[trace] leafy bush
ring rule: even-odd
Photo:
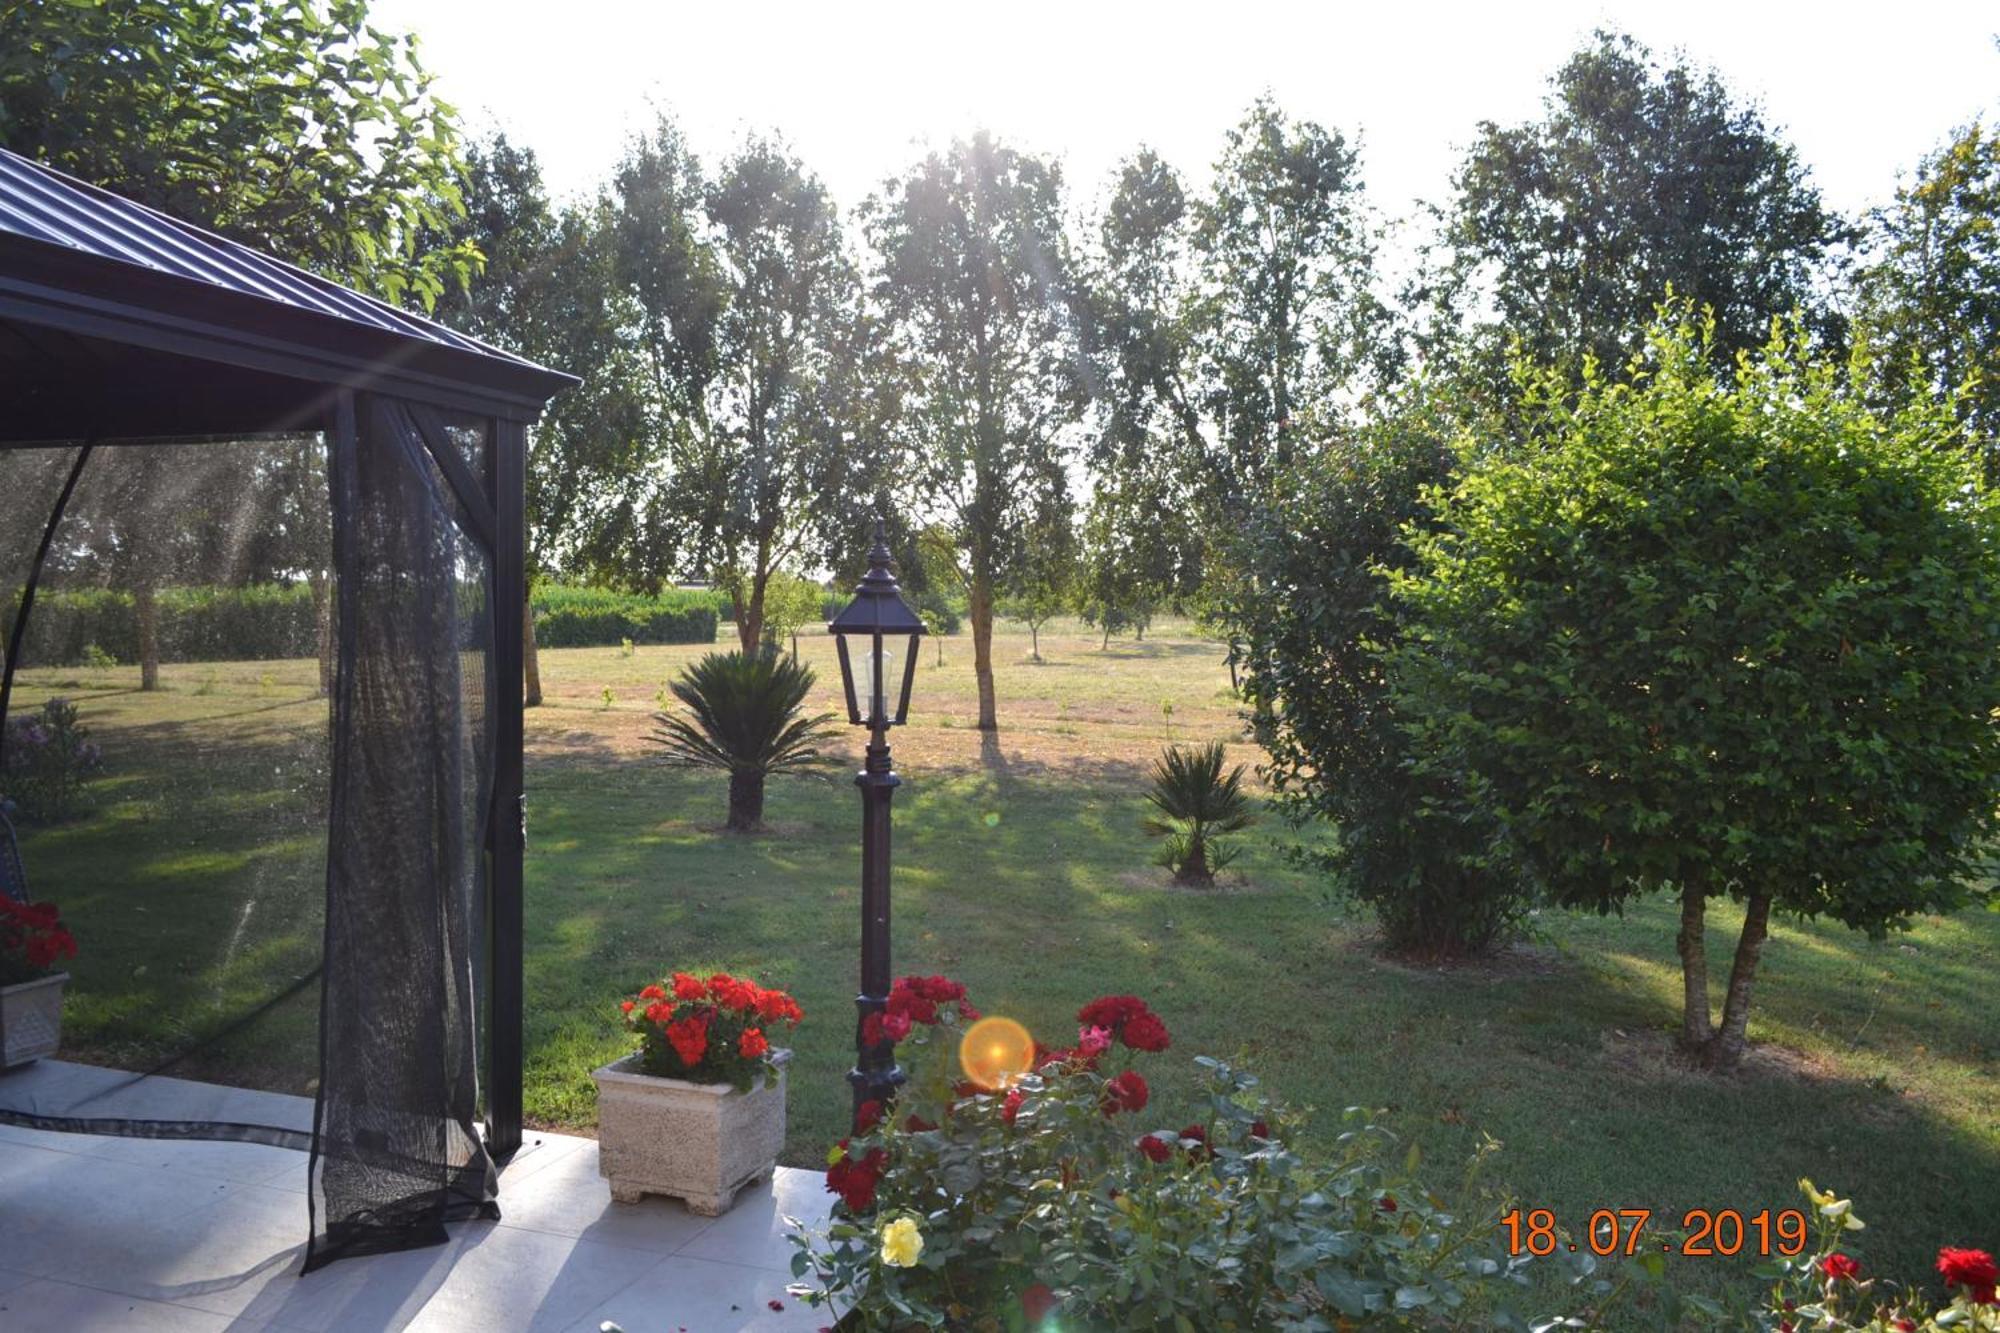
[[[1498,1251],[1497,1214],[1457,1215],[1411,1177],[1418,1154],[1397,1152],[1391,1135],[1352,1109],[1333,1161],[1310,1162],[1286,1148],[1287,1117],[1262,1097],[1255,1078],[1203,1057],[1200,1101],[1169,1113],[1155,1102],[1134,1058],[1169,1046],[1166,1025],[1134,996],[1106,997],[1084,1007],[1075,1049],[1036,1053],[1033,1071],[988,1088],[964,1081],[959,1070],[964,989],[940,977],[899,980],[889,1008],[905,1035],[897,1055],[911,1075],[892,1110],[864,1104],[862,1128],[831,1152],[828,1188],[841,1196],[824,1236],[795,1235],[794,1293],[814,1303],[851,1301],[858,1328],[1356,1329],[1426,1327],[1454,1321],[1485,1328],[1484,1300],[1521,1269]]]
[[[318,621],[309,586],[262,584],[237,587],[186,586],[162,588],[156,593],[160,661],[193,662],[289,659],[315,656],[318,650]],[[140,657],[138,623],[133,596],[126,592],[104,589],[38,591],[31,614],[24,660],[37,665],[103,665],[116,662],[137,662]]]
[[[8,718],[4,750],[4,771],[0,771],[0,793],[15,801],[24,817],[42,823],[60,822],[74,814],[85,783],[103,769],[101,752],[79,720],[78,707],[64,698],[51,698],[35,716]]]
[[[551,585],[536,589],[532,599],[537,645],[550,648],[618,646],[627,639],[642,645],[713,643],[716,638],[724,601],[717,593],[699,590],[667,590],[649,597],[606,589]]]
[[[1826,364],[1795,331],[1783,333],[1719,384],[1709,329],[1682,306],[1653,329],[1631,384],[1538,382],[1533,448],[1472,468],[1452,495],[1449,527],[1415,536],[1418,567],[1392,574],[1403,633],[1391,656],[1392,714],[1412,734],[1417,773],[1447,789],[1446,818],[1491,838],[1490,861],[1536,879],[1556,902],[1607,913],[1640,892],[1672,892],[1682,901],[1683,1045],[1704,1062],[1726,1067],[1740,1057],[1758,956],[1773,907],[1882,934],[1919,912],[1952,910],[1984,867],[2000,789],[2000,498],[1985,487],[1948,404],[1923,400],[1889,415],[1870,407],[1864,367]],[[1721,1024],[1711,1026],[1703,929],[1705,901],[1728,894],[1747,903]]]
[[[1225,749],[1222,741],[1196,746],[1171,745],[1150,769],[1152,785],[1145,796],[1158,813],[1145,819],[1143,826],[1149,834],[1167,840],[1160,861],[1173,871],[1177,883],[1211,885],[1215,873],[1233,861],[1237,849],[1219,844],[1218,836],[1239,831],[1257,822],[1241,786],[1245,768],[1241,763],[1224,776]]]
[[[669,763],[729,773],[728,829],[751,832],[761,827],[765,782],[769,775],[810,770],[820,761],[819,744],[835,733],[830,712],[806,717],[800,710],[816,679],[812,669],[768,650],[750,656],[739,652],[707,654],[669,685],[673,694],[688,708],[691,718],[665,712],[654,715],[657,726],[650,739],[665,750]]]
[[[1336,835],[1330,852],[1298,850],[1293,854],[1325,870],[1376,914],[1391,950],[1441,957],[1478,952],[1505,933],[1522,915],[1530,899],[1521,881],[1475,861],[1490,834],[1475,822],[1446,814],[1459,808],[1450,774],[1412,772],[1411,742],[1393,710],[1379,653],[1402,636],[1402,616],[1388,598],[1387,573],[1413,563],[1404,532],[1437,525],[1426,490],[1447,483],[1457,470],[1454,442],[1463,428],[1448,397],[1420,386],[1353,434],[1327,440],[1289,465],[1275,487],[1286,503],[1250,517],[1235,548],[1246,577],[1225,582],[1229,591],[1210,611],[1231,638],[1254,733],[1270,757],[1264,769],[1279,811],[1292,825],[1326,824]]]

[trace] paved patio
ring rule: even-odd
[[[789,1333],[826,1327],[833,1318],[786,1295],[791,1252],[782,1215],[821,1224],[830,1202],[820,1173],[780,1168],[774,1181],[746,1191],[722,1219],[697,1218],[673,1200],[614,1205],[598,1172],[595,1140],[533,1132],[500,1176],[501,1221],[457,1224],[446,1246],[338,1262],[306,1277],[297,1276],[307,1227],[306,1156],[260,1145],[141,1140],[58,1134],[0,1125],[0,1328],[10,1333],[209,1333],[213,1330],[540,1330],[594,1333],[609,1320],[631,1333]],[[162,1105],[230,1109],[230,1118],[282,1124],[310,1123],[310,1100],[155,1078],[126,1093]],[[37,1076],[70,1079],[117,1078],[87,1067],[45,1060]]]

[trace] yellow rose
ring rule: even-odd
[[[889,1222],[881,1230],[881,1259],[886,1265],[907,1268],[915,1265],[923,1249],[923,1239],[915,1221],[906,1217]]]

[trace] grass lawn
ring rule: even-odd
[[[1225,890],[1201,895],[1165,888],[1138,827],[1144,766],[1166,741],[1227,737],[1247,762],[1219,648],[1178,631],[1101,649],[1081,626],[1043,635],[1044,665],[1028,663],[1026,634],[999,638],[1001,735],[976,733],[970,640],[947,639],[941,668],[927,646],[908,729],[897,735],[896,969],[956,975],[985,1012],[1014,1015],[1052,1043],[1070,1039],[1076,1006],[1106,991],[1146,995],[1174,1029],[1175,1049],[1153,1060],[1155,1097],[1170,1102],[1196,1052],[1241,1060],[1330,1134],[1343,1105],[1388,1107],[1391,1126],[1422,1141],[1431,1177],[1444,1184],[1482,1133],[1505,1142],[1497,1172],[1523,1199],[1579,1227],[1593,1208],[1649,1207],[1674,1224],[1688,1208],[1790,1208],[1800,1174],[1840,1188],[1871,1223],[1860,1249],[1869,1262],[1919,1276],[1940,1242],[2000,1247],[2000,1007],[1993,984],[2000,915],[1966,913],[1876,944],[1834,926],[1777,922],[1758,984],[1752,1068],[1726,1080],[1681,1072],[1664,1058],[1679,990],[1669,904],[1645,904],[1623,919],[1542,915],[1535,937],[1491,965],[1448,971],[1397,966],[1373,954],[1369,929],[1279,855],[1290,834],[1271,824],[1254,830]],[[659,766],[644,740],[658,691],[694,648],[545,652],[546,706],[531,713],[527,1108],[537,1123],[575,1129],[593,1122],[589,1069],[620,1051],[613,999],[668,969],[730,968],[794,990],[809,1014],[795,1041],[788,1163],[814,1165],[844,1126],[858,950],[858,733],[843,728],[841,763],[829,781],[774,781],[764,837],[723,835],[724,782]],[[309,663],[166,667],[166,693],[139,696],[127,670],[23,673],[22,709],[58,690],[80,698],[112,765],[97,815],[26,841],[37,888],[69,906],[83,941],[68,1041],[92,1059],[142,1065],[309,966],[317,946],[320,755]],[[300,996],[192,1071],[301,1091],[312,1077],[312,996]],[[838,677],[824,639],[804,643],[830,710]],[[1709,941],[1721,974],[1737,920],[1716,909]],[[1697,1274],[1741,1273],[1748,1260],[1674,1259]]]

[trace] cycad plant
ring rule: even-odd
[[[668,763],[729,773],[728,830],[746,832],[761,829],[765,783],[769,775],[810,770],[822,757],[818,746],[833,734],[832,713],[804,716],[800,709],[816,678],[811,669],[767,650],[757,653],[710,653],[689,667],[669,687],[688,712],[656,713],[653,741],[665,748]]]
[[[1159,861],[1173,871],[1176,883],[1207,886],[1214,883],[1214,873],[1235,858],[1236,849],[1219,845],[1217,837],[1245,829],[1257,821],[1241,786],[1245,768],[1241,763],[1224,775],[1225,746],[1218,741],[1198,746],[1171,745],[1151,767],[1152,788],[1145,794],[1158,813],[1146,817],[1143,826],[1149,834],[1168,840]]]

